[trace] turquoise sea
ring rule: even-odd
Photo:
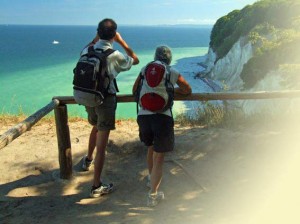
[[[0,114],[16,114],[23,113],[30,115],[50,102],[53,96],[72,96],[72,82],[73,76],[72,71],[79,57],[79,53],[86,44],[92,40],[96,33],[96,26],[42,26],[0,25],[0,50]],[[155,47],[161,44],[166,44],[172,48],[173,52],[173,65],[180,59],[204,55],[207,53],[211,28],[207,27],[193,26],[160,26],[156,27],[146,26],[119,26],[118,29],[122,36],[137,54],[140,60],[140,64],[134,67],[129,71],[119,74],[117,81],[121,94],[131,93],[131,89],[134,81],[140,70],[145,64],[153,59]],[[117,115],[118,118],[132,118],[136,116],[136,106],[134,103],[118,104]],[[68,105],[69,116],[80,116],[85,117],[86,115],[83,107],[76,105]],[[122,51],[116,43],[114,47]],[[53,44],[54,40],[60,42],[57,44]]]

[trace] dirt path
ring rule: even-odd
[[[124,223],[150,224],[164,223],[168,224],[187,223],[221,224],[260,223],[300,223],[298,212],[300,208],[300,184],[298,171],[300,167],[300,127],[292,128],[294,123],[279,122],[266,125],[231,130],[199,127],[176,127],[176,150],[167,156],[164,168],[164,177],[161,188],[165,192],[166,200],[154,208],[146,207],[146,194],[148,190],[145,185],[146,167],[145,161],[146,155],[145,147],[138,141],[136,122],[124,121],[118,123],[117,130],[112,132],[107,154],[107,161],[103,176],[105,180],[113,181],[118,189],[110,195],[92,200],[88,197],[93,171],[80,172],[81,157],[85,154],[90,127],[85,121],[70,123],[74,172],[74,178],[70,181],[59,180],[57,143],[54,123],[39,124],[0,151],[0,223]],[[1,133],[9,128],[10,124],[0,124]]]

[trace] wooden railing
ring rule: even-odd
[[[77,104],[72,96],[55,96],[49,104],[39,110],[30,116],[1,135],[0,136],[0,150],[6,146],[18,137],[27,131],[42,118],[53,110],[54,110],[59,153],[60,178],[65,179],[70,179],[72,176],[72,157],[70,135],[68,123],[68,119],[67,104]],[[199,101],[222,100],[238,100],[261,99],[290,98],[300,97],[300,90],[296,90],[294,91],[270,92],[259,92],[247,93],[243,92],[239,93],[195,93],[188,96],[175,96],[175,101]],[[117,95],[117,103],[135,102],[134,95]]]

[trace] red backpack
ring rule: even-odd
[[[137,90],[136,99],[138,105],[144,109],[148,110],[152,112],[163,112],[167,110],[172,108],[174,96],[174,87],[170,80],[171,71],[169,66],[159,61],[153,61],[146,66],[144,70],[140,75],[141,79],[139,86]]]

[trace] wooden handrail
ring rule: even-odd
[[[55,118],[59,153],[60,175],[61,179],[70,179],[72,176],[72,159],[70,135],[68,121],[67,104],[76,104],[73,96],[55,96],[50,103],[41,109],[1,135],[0,136],[0,150],[29,129],[44,116],[54,109],[55,111]],[[198,101],[221,100],[235,100],[258,99],[292,98],[296,97],[300,97],[300,90],[293,90],[295,91],[267,92],[255,92],[251,93],[247,92],[233,93],[221,93],[223,92],[215,93],[194,93],[188,96],[184,96],[176,95],[174,101]],[[117,95],[117,103],[135,102],[135,97],[131,94],[126,94],[124,95]]]
[[[7,131],[1,135],[0,136],[0,150],[22,134],[26,132],[28,130],[43,117],[53,110],[55,108],[60,104],[59,100],[55,99],[53,99],[50,103],[33,114]]]
[[[274,91],[268,92],[264,91],[258,92],[238,92],[240,93],[232,92],[228,92],[206,93],[194,93],[187,96],[175,95],[175,101],[199,101],[222,100],[234,100],[257,99],[266,99],[285,98],[289,98],[300,97],[300,90],[294,90],[292,91]],[[131,102],[135,102],[135,97],[131,94],[125,94],[121,95],[117,95],[117,102],[120,103]],[[76,104],[73,96],[56,96],[52,99],[57,99],[63,104]]]

